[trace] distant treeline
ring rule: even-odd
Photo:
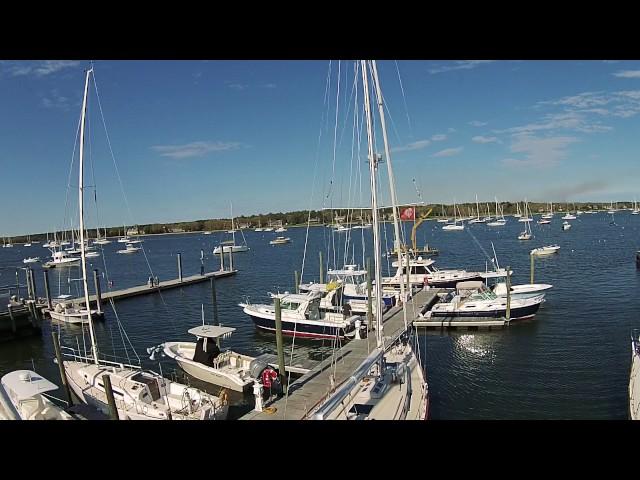
[[[310,218],[312,225],[323,225],[338,222],[346,224],[357,224],[371,222],[371,210],[339,210],[320,210],[271,213],[236,217],[234,220],[236,228],[254,228],[260,226],[265,227],[270,225],[276,226],[281,223],[286,226],[305,225]],[[140,224],[133,227],[138,229],[139,234],[154,234],[228,230],[232,228],[231,219],[221,218],[169,223]],[[454,205],[430,204],[416,207],[416,217],[422,216],[432,209],[428,218],[436,218],[444,216],[449,217],[454,217]],[[602,210],[610,208],[608,204],[590,203],[562,203],[553,205],[554,212],[582,210]],[[476,202],[457,204],[459,210],[463,217],[476,215]],[[548,211],[549,205],[545,203],[528,202],[530,210],[534,214]],[[516,202],[500,202],[504,215],[509,215],[517,212]],[[105,236],[112,237],[123,235],[123,227],[108,227]],[[382,209],[381,214],[382,220],[392,220],[391,209]],[[46,233],[31,234],[31,240],[44,241],[47,237]],[[633,208],[633,202],[617,202],[617,209]],[[480,206],[480,216],[487,216],[487,202],[482,202]],[[26,243],[27,235],[10,238],[15,243]],[[489,215],[495,216],[495,202],[488,202]],[[58,239],[65,237],[71,239],[71,232],[57,232]],[[93,229],[88,231],[91,238],[95,238],[97,232]],[[523,206],[521,201],[520,206],[521,214]],[[53,240],[53,235],[50,231],[50,239]],[[400,207],[401,212],[407,207]],[[101,235],[104,236],[104,232],[101,228]]]

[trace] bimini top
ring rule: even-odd
[[[189,333],[198,337],[209,338],[228,338],[237,328],[223,326],[213,325],[200,325],[202,326],[195,327],[188,330],[188,334]]]
[[[417,266],[429,266],[434,264],[436,260],[430,259],[423,259],[422,257],[418,257],[418,259],[410,259],[410,264],[412,267]],[[398,267],[399,264],[397,260],[392,263],[393,268],[394,267]],[[403,261],[403,266],[406,266],[406,261]]]
[[[58,389],[56,385],[34,372],[29,370],[16,370],[3,376],[1,381],[3,386],[9,393],[13,393],[18,400],[21,401],[42,393]]]
[[[476,290],[481,289],[484,287],[484,283],[481,281],[462,281],[464,282],[459,282],[455,285],[458,291],[465,290]]]
[[[317,291],[313,290],[306,293],[296,294],[289,293],[277,294],[271,294],[271,298],[280,298],[282,302],[291,302],[300,303],[313,301],[313,300],[322,298],[324,296],[323,291]]]

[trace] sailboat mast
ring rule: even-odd
[[[383,101],[377,70],[377,65],[374,59],[370,63],[375,84],[375,89],[385,151],[386,160],[389,179],[394,226],[395,238],[395,243],[398,255],[398,261],[401,266],[403,263],[401,251],[399,216],[397,206],[397,199],[395,185],[395,180],[393,171],[387,132],[386,128]],[[401,297],[405,305],[408,298],[405,294],[404,281],[400,283]],[[407,273],[409,276],[411,271],[410,264],[410,259],[408,254],[406,254],[407,268]],[[405,329],[407,326],[406,308],[403,308],[404,321]],[[414,221],[415,219],[415,210],[414,212]],[[379,296],[379,300],[383,297]],[[366,100],[368,103],[368,96]]]
[[[377,345],[380,349],[383,345],[382,334],[382,285],[381,262],[381,250],[379,234],[376,172],[378,164],[378,159],[374,153],[373,148],[373,138],[369,88],[367,70],[367,65],[365,60],[361,60],[361,65],[364,95],[364,105],[367,127],[368,153],[370,177],[373,225],[374,257],[375,285],[375,317],[377,325],[376,330],[376,335]]]
[[[88,291],[86,259],[84,237],[85,230],[84,223],[84,202],[83,197],[84,183],[83,179],[84,169],[84,134],[88,89],[90,73],[94,72],[92,68],[87,71],[84,92],[80,133],[79,162],[79,211],[81,263],[83,276],[82,280],[83,284],[85,301],[88,318],[93,357],[95,364],[98,364],[98,356],[97,347],[91,314],[91,308]]]

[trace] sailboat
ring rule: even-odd
[[[534,219],[529,216],[530,212],[528,209],[527,199],[525,197],[525,201],[523,202],[524,208],[524,216],[522,216],[517,220],[520,222],[530,222]],[[527,214],[527,211],[529,211],[529,214]]]
[[[30,240],[30,235],[28,235],[28,238],[27,243],[26,243],[22,246],[27,247],[31,247],[32,245],[31,238]]]
[[[248,251],[249,249],[246,243],[246,239],[242,230],[240,232],[243,238],[243,245],[236,245],[235,240],[235,231],[234,219],[231,205],[231,217],[232,229],[227,232],[233,236],[232,240],[223,242],[218,246],[213,249],[213,254],[216,255],[223,253],[234,252],[232,253]]]
[[[456,212],[457,208],[456,203],[454,198],[454,223],[452,224],[447,224],[442,227],[443,232],[444,231],[457,231],[464,230],[464,225],[461,220],[460,224],[457,223],[457,216]]]
[[[518,220],[525,222],[525,229],[518,237],[519,240],[529,240],[532,238],[532,234],[530,225],[531,219],[528,213],[528,204],[525,199],[524,206],[524,217]]]
[[[513,214],[513,217],[516,218],[521,218],[522,216],[519,205],[519,202],[516,202],[517,212],[516,214]]]
[[[104,236],[100,236],[100,229],[96,227],[96,238],[93,243],[99,245],[105,245],[111,243],[111,241],[107,239],[106,234],[106,228],[104,228]]]
[[[638,209],[637,202],[634,196],[634,205],[633,209],[631,213],[632,215],[636,215],[640,214],[640,210]]]
[[[497,199],[497,197],[493,197],[495,198],[496,210],[496,219],[493,221],[487,223],[487,226],[494,227],[500,226],[504,226],[506,223],[506,221],[504,217],[502,209],[499,205]]]
[[[445,213],[444,204],[442,204],[442,218],[438,218],[437,221],[439,223],[449,223],[450,219],[448,218],[447,217]]]
[[[261,226],[261,220],[259,220],[259,225],[253,230],[256,232],[262,232],[263,230],[263,228]]]
[[[341,384],[308,414],[307,418],[320,420],[331,419],[363,420],[376,419],[400,420],[413,419],[426,419],[428,415],[428,386],[412,341],[415,337],[413,327],[409,327],[406,320],[407,307],[403,289],[403,313],[405,320],[405,330],[386,346],[383,334],[383,318],[381,255],[377,195],[377,172],[380,157],[374,153],[371,111],[370,112],[367,66],[371,69],[375,85],[375,90],[384,142],[394,220],[395,245],[400,246],[400,231],[390,152],[384,120],[384,110],[375,61],[361,61],[367,131],[373,225],[375,285],[375,319],[376,348],[356,369],[353,375]],[[398,250],[398,260],[402,263],[402,252]]]
[[[185,385],[167,380],[155,372],[143,370],[139,367],[111,361],[100,360],[93,325],[93,314],[91,310],[87,310],[91,348],[91,357],[81,355],[81,352],[72,352],[71,359],[64,361],[64,368],[69,385],[80,400],[104,412],[108,412],[108,401],[103,378],[108,375],[111,383],[119,418],[126,419],[226,419],[228,411],[228,404],[226,400]],[[84,237],[84,203],[83,198],[84,182],[83,178],[84,156],[84,132],[89,80],[93,67],[86,72],[80,129],[79,166],[79,204],[81,260],[83,276],[82,280],[86,307],[90,305],[87,282]]]
[[[480,217],[480,212],[477,194],[476,195],[477,217],[469,220],[469,224],[476,223],[485,223],[486,221],[486,219]]]

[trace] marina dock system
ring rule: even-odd
[[[159,291],[191,285],[209,280],[213,277],[217,279],[230,276],[236,274],[238,270],[218,270],[220,271],[210,272],[203,275],[196,275],[169,280],[160,282],[152,287],[147,284],[123,289],[104,292],[101,293],[100,297],[103,302],[111,299],[117,300],[142,295],[155,293]],[[84,297],[72,299],[73,304],[84,304]],[[96,303],[96,294],[88,296],[92,305]]]
[[[240,420],[299,420],[304,418],[308,411],[324,399],[331,389],[331,385],[337,386],[350,377],[356,369],[376,346],[375,332],[369,332],[366,339],[349,341],[328,358],[321,362],[308,373],[298,379],[289,386],[289,394],[271,403],[267,402],[265,411],[260,412],[252,411],[244,415]],[[439,289],[426,289],[416,293],[407,306],[407,319],[410,324],[425,305],[434,302]],[[396,306],[389,310],[383,317],[384,334],[385,338],[394,338],[404,327],[404,321],[401,307]]]

